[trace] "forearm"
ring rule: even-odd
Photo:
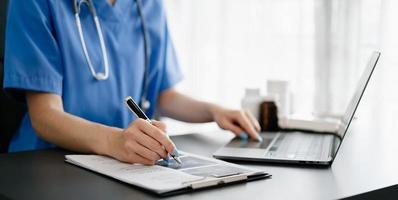
[[[71,150],[81,152],[98,154],[110,156],[123,162],[134,163],[139,163],[148,165],[152,165],[161,158],[168,158],[168,154],[172,154],[175,150],[175,146],[168,136],[164,133],[165,127],[163,123],[156,121],[149,123],[146,120],[138,119],[132,122],[127,128],[123,129],[112,127],[89,121],[74,115],[64,112],[62,98],[58,95],[49,93],[31,92],[27,92],[26,98],[27,100],[29,113],[33,127],[39,136],[49,142],[61,147]]]
[[[202,101],[197,100],[182,94],[173,89],[169,90],[165,91],[160,95],[158,102],[159,107],[162,115],[182,121],[196,123],[210,122],[214,120],[213,115],[214,111],[220,107],[214,104]]]
[[[49,142],[61,147],[71,150],[80,152],[101,154],[104,155],[109,155],[108,142],[111,136],[121,131],[120,129],[115,128],[92,122],[70,114],[63,111],[62,106],[56,103],[51,106],[38,104],[42,97],[29,97],[28,105],[33,127],[41,138]]]
[[[75,151],[89,153],[93,153],[107,155],[109,151],[108,146],[109,137],[113,134],[116,134],[119,130],[115,128],[88,121],[61,111],[53,110],[47,112],[45,116],[37,118],[33,123],[36,131],[40,136],[47,141],[63,148]]]
[[[248,112],[240,110],[233,110],[202,101],[199,101],[179,93],[171,88],[170,90],[164,91],[160,96],[158,102],[161,113],[166,116],[179,120],[189,122],[207,122],[214,121],[223,129],[229,130],[239,136],[243,133],[249,134],[251,138],[261,141],[262,140],[257,133],[260,131],[260,127],[256,119]]]

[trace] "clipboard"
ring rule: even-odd
[[[263,179],[270,178],[270,174],[261,170],[230,163],[212,158],[208,158],[184,152],[181,152],[181,159],[183,164],[179,167],[169,162],[167,166],[159,160],[155,166],[148,166],[137,164],[130,164],[121,162],[109,157],[97,155],[65,155],[65,161],[83,168],[118,180],[138,187],[160,196],[168,196],[223,186],[228,185]]]

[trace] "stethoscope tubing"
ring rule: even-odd
[[[75,19],[78,31],[81,44],[85,58],[91,74],[96,80],[100,81],[108,79],[109,75],[109,62],[105,44],[102,32],[102,28],[100,23],[95,9],[91,0],[74,0],[74,5]],[[95,24],[97,34],[99,38],[104,67],[104,73],[100,72],[96,72],[91,61],[87,48],[84,36],[80,18],[80,8],[83,3],[87,5],[92,15],[93,20]],[[134,0],[136,1],[138,13],[141,19],[142,29],[144,40],[144,57],[145,55],[144,63],[145,67],[144,68],[143,93],[140,100],[140,104],[141,108],[145,111],[150,108],[150,104],[147,99],[149,68],[149,38],[147,29],[142,10],[141,0]]]
[[[102,28],[99,21],[97,14],[90,0],[83,0],[79,2],[75,1],[75,18],[80,39],[83,51],[90,71],[93,77],[97,79],[98,80],[106,80],[109,76],[109,65],[108,56],[102,32]],[[97,73],[94,68],[89,55],[88,52],[84,36],[80,19],[80,7],[82,3],[84,3],[88,6],[93,18],[96,28],[97,34],[99,38],[101,50],[104,66],[104,73]]]

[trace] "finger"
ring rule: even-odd
[[[160,121],[152,120],[152,125],[156,126],[158,128],[164,132],[166,132],[166,124]]]
[[[236,118],[237,121],[241,128],[243,128],[244,131],[247,132],[252,139],[258,139],[258,134],[255,130],[249,119],[248,119],[244,113],[239,113]]]
[[[246,110],[245,112],[246,116],[247,116],[257,132],[260,132],[261,130],[261,128],[258,121],[253,115],[251,112]]]
[[[134,141],[128,144],[130,149],[138,155],[139,155],[144,158],[154,162],[160,159],[161,157],[156,153],[138,143]]]
[[[223,129],[232,131],[236,136],[239,136],[243,131],[240,127],[236,125],[229,121],[225,121],[225,122],[221,124]]]
[[[140,144],[153,151],[157,153],[160,157],[165,158],[167,157],[167,153],[163,147],[159,142],[155,140],[151,137],[143,133],[144,134],[141,134],[137,137],[135,137],[135,140]]]
[[[175,147],[174,143],[173,143],[167,135],[161,130],[155,126],[152,125],[144,120],[145,121],[139,121],[138,124],[139,127],[143,132],[157,141],[162,145],[165,147],[166,151],[170,153],[174,151]]]
[[[129,161],[127,162],[132,163],[137,163],[147,165],[154,165],[155,163],[155,161],[152,161],[141,156],[135,153],[131,153],[129,157]]]

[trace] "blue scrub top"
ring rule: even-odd
[[[114,6],[110,5],[108,0],[93,0],[101,25],[109,60],[110,70],[108,79],[103,81],[96,80],[90,73],[81,45],[75,20],[72,0],[11,0],[9,4],[8,17],[6,33],[6,43],[4,81],[4,88],[10,92],[30,90],[57,94],[62,97],[65,112],[69,113],[94,122],[117,127],[124,128],[136,118],[123,104],[125,96],[132,96],[138,103],[142,94],[144,71],[144,45],[140,19],[134,0],[117,0]],[[157,98],[160,93],[176,84],[182,77],[168,29],[163,5],[160,0],[143,0],[142,5],[150,40],[150,57],[148,98],[152,106],[147,112],[149,116],[153,115]],[[13,138],[9,148],[10,152],[54,147],[55,146],[39,138],[32,127],[30,116],[26,114],[17,133]],[[91,15],[86,6],[82,6],[81,21],[88,50],[94,67],[97,72],[104,72],[104,66],[99,41]]]

